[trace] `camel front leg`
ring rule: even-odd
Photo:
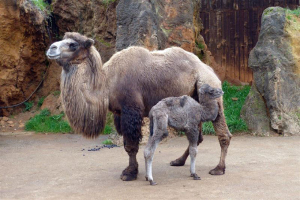
[[[189,155],[189,147],[187,147],[187,149],[185,151],[182,156],[175,160],[170,162],[170,165],[173,166],[183,166],[185,164],[186,160]],[[199,135],[197,145],[198,145],[203,141],[202,130],[202,123],[199,123],[198,127],[199,129]]]
[[[123,170],[123,171],[120,177],[123,181],[129,181],[137,179],[138,169],[138,163],[136,157],[137,154],[139,149],[139,142],[142,137],[141,133],[142,119],[141,110],[135,107],[124,107],[123,109],[122,107],[121,119],[120,117],[121,123],[120,121],[121,127],[121,132],[123,136],[124,148],[127,153],[128,153],[129,157],[129,166]]]
[[[216,119],[213,123],[214,128],[220,144],[221,150],[221,154],[219,163],[214,169],[210,170],[209,174],[214,175],[221,175],[225,174],[225,170],[226,166],[225,164],[225,160],[230,142],[232,136],[228,128],[226,123],[224,114],[222,98],[220,98],[219,102],[218,100],[219,109],[219,113]]]

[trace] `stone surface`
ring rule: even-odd
[[[117,7],[117,41],[116,46],[117,50],[121,50],[133,45],[145,46],[147,48],[151,50],[158,49],[163,49],[172,46],[179,46],[193,53],[195,45],[195,32],[193,20],[194,16],[195,1],[185,1],[181,0],[171,1],[166,0],[152,1],[140,0],[136,1],[132,0],[120,0],[120,1]]]
[[[52,113],[50,114],[58,114],[62,111],[60,98],[59,97],[52,94],[49,95],[45,98],[41,107],[41,110],[46,109],[50,109],[48,110]]]
[[[270,118],[270,123],[272,130],[285,135],[300,135],[300,51],[300,18],[295,15],[286,14],[286,10],[279,7],[272,7],[265,10],[262,17],[262,24],[258,42],[253,50],[251,51],[249,59],[249,65],[252,69],[254,73],[254,83],[267,108],[267,113]],[[251,101],[260,100],[256,98]]]
[[[95,46],[100,53],[102,58],[102,62],[106,62],[115,52],[116,28],[116,5],[118,4],[118,0],[114,1],[105,1],[101,0],[89,1],[66,0],[62,1],[53,1],[52,5],[53,9],[53,15],[56,21],[59,31],[60,37],[62,37],[65,32],[79,32],[95,40]]]
[[[46,68],[45,43],[45,30],[44,17],[43,13],[34,6],[30,1],[26,0],[6,1],[0,1],[0,55],[0,107],[19,103],[29,96],[38,85]],[[0,110],[0,115],[9,115],[8,110]]]
[[[253,135],[265,136],[269,136],[271,131],[270,124],[270,120],[267,114],[267,110],[263,98],[257,90],[255,85],[253,84],[242,109],[241,111],[241,115],[242,119],[246,122],[249,129]]]

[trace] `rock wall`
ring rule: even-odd
[[[268,116],[268,122],[270,129],[285,135],[300,135],[300,33],[300,17],[289,13],[285,9],[278,7],[270,7],[264,11],[262,18],[262,25],[258,41],[254,49],[250,52],[249,65],[252,69],[254,73],[254,81],[255,87],[252,88],[243,108],[242,116],[248,123],[249,127],[255,132],[259,132],[263,135],[268,135],[268,129],[262,130],[257,130],[257,127],[263,127],[262,123],[259,116]],[[257,108],[257,104],[264,105],[266,112]],[[249,121],[255,122],[253,127]],[[250,93],[258,93],[254,96]],[[246,112],[250,109],[253,112]],[[262,121],[266,124],[266,119]]]
[[[45,51],[46,45],[44,17],[41,11],[36,8],[31,2],[24,0],[20,0],[12,1],[6,0],[0,2],[0,55],[0,107],[15,104],[21,102],[31,94],[40,82],[47,66],[47,63],[45,55]],[[8,115],[8,110],[4,110],[0,109],[0,114]]]

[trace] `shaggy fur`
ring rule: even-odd
[[[141,126],[142,118],[148,115],[151,108],[162,99],[167,97],[187,95],[192,96],[197,100],[197,89],[206,83],[217,88],[221,88],[221,82],[211,68],[200,61],[195,55],[177,47],[166,49],[162,51],[155,51],[151,52],[142,47],[131,47],[114,54],[110,60],[102,66],[100,55],[91,44],[93,40],[87,38],[77,33],[66,33],[64,39],[51,45],[46,55],[51,59],[56,59],[63,68],[61,79],[61,86],[63,103],[65,110],[67,116],[73,129],[88,137],[95,137],[100,134],[104,127],[107,108],[114,113],[116,126],[119,134],[123,135],[124,143],[137,146],[128,148],[124,146],[131,160],[130,165],[122,176],[122,180],[131,180],[136,179],[136,171],[137,164],[135,156],[138,149],[138,142],[141,137]],[[223,150],[227,149],[231,136],[226,125],[223,113],[222,99],[218,98],[219,106],[221,110],[215,122],[216,131],[221,140],[225,139],[227,143],[222,149],[222,161],[225,161],[226,152]]]
[[[200,178],[195,172],[195,162],[197,151],[197,143],[200,137],[199,136],[198,126],[202,122],[215,120],[218,114],[219,108],[216,98],[218,98],[223,95],[222,89],[210,87],[208,84],[204,84],[199,91],[199,103],[190,97],[186,96],[176,97],[170,97],[162,100],[155,105],[151,110],[149,114],[150,122],[150,136],[144,152],[146,171],[146,180],[149,180],[151,185],[157,184],[153,181],[152,172],[152,163],[154,152],[159,142],[168,135],[167,125],[168,125],[174,128],[185,132],[189,141],[189,153],[191,157],[191,167],[190,169],[191,175],[195,180],[199,180]]]

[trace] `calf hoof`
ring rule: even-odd
[[[150,185],[154,186],[158,184],[152,180],[148,181],[150,182]]]
[[[180,159],[176,159],[176,160],[170,162],[170,166],[184,166],[185,165],[185,161]]]
[[[221,175],[225,174],[225,167],[223,167],[217,166],[217,167],[209,171],[209,174],[214,175]]]
[[[192,176],[194,180],[201,180],[201,178],[195,173],[196,174],[191,174],[191,178]]]
[[[148,181],[148,177],[146,175],[145,177],[146,181]]]

